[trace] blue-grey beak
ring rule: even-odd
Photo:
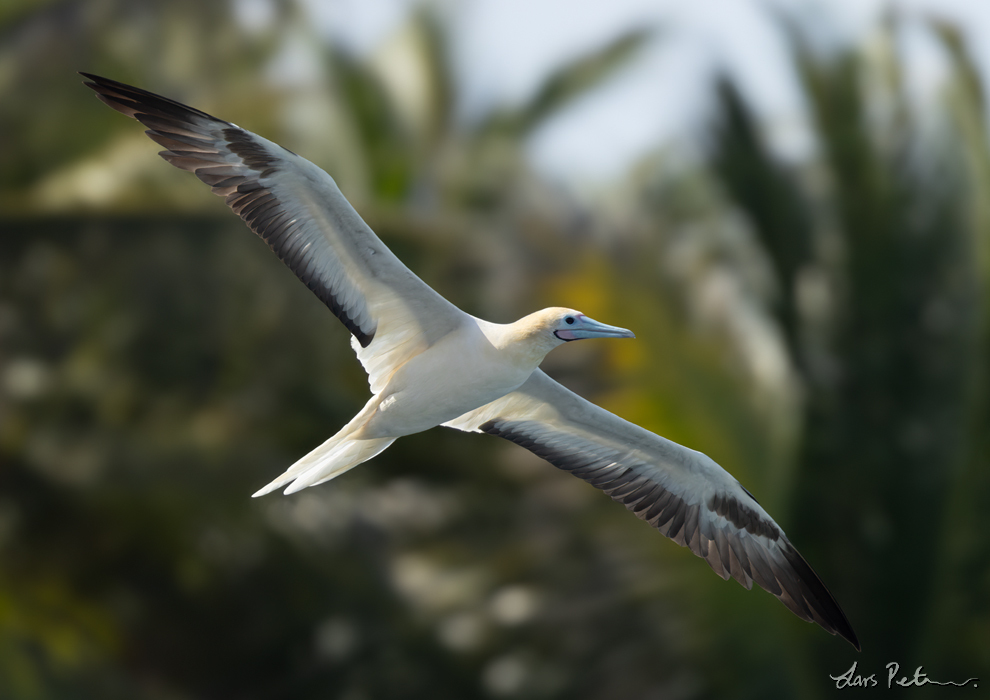
[[[574,323],[569,325],[565,328],[557,329],[554,334],[560,339],[567,341],[573,340],[595,338],[634,338],[635,336],[632,332],[626,329],[601,323],[583,315],[574,316]]]

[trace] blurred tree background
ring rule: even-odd
[[[815,698],[835,694],[834,676],[853,665],[885,684],[887,662],[955,682],[990,675],[990,161],[983,80],[958,29],[941,21],[928,24],[951,69],[935,103],[920,104],[908,94],[896,17],[878,27],[869,45],[820,49],[799,22],[779,20],[806,103],[815,145],[799,157],[783,157],[733,78],[715,80],[702,154],[686,160],[659,146],[601,197],[576,199],[541,178],[527,161],[526,140],[550,119],[611,80],[655,34],[630,32],[555,71],[527,102],[466,122],[456,117],[458,88],[444,13],[424,4],[383,50],[360,58],[319,37],[299,3],[274,2],[263,26],[243,20],[235,2],[20,0],[0,8],[0,698],[236,698]],[[138,125],[109,111],[80,84],[81,68],[172,96],[274,139],[326,168],[386,243],[429,283],[468,312],[506,322],[545,305],[565,304],[637,332],[638,342],[567,347],[548,358],[547,371],[612,411],[712,456],[755,493],[829,585],[860,635],[863,653],[791,616],[773,597],[731,584],[585,484],[501,440],[440,429],[403,439],[364,468],[292,497],[247,496],[344,424],[366,399],[367,384],[339,323],[199,181],[160,162]],[[314,68],[305,80],[266,80],[271,65],[303,54]],[[948,696],[950,689],[927,686],[917,697]]]

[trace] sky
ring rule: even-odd
[[[798,17],[824,46],[868,42],[884,12],[895,7],[905,21],[902,44],[912,92],[922,101],[936,89],[945,64],[940,49],[925,25],[928,16],[954,20],[963,30],[980,65],[990,70],[990,0],[637,0],[441,0],[436,3],[453,24],[462,113],[467,120],[494,105],[519,103],[532,93],[553,69],[633,28],[655,28],[655,36],[642,52],[604,87],[555,118],[533,137],[528,149],[535,167],[543,174],[564,183],[609,181],[651,149],[663,145],[693,142],[706,118],[713,71],[724,70],[734,77],[771,130],[777,149],[798,153],[809,146],[803,104],[773,12],[780,9]],[[417,0],[306,0],[319,32],[361,54],[372,54],[400,29]]]

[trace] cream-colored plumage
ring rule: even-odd
[[[529,379],[549,351],[566,342],[553,334],[559,327],[568,328],[565,318],[571,318],[574,325],[583,317],[578,311],[561,308],[550,308],[532,314],[512,324],[495,324],[466,315],[453,329],[430,344],[419,342],[415,353],[381,374],[381,387],[353,420],[329,440],[288,469],[285,473],[255,494],[261,496],[292,482],[285,491],[289,494],[330,479],[378,454],[397,438],[438,426],[513,392]],[[369,365],[375,361],[375,354],[369,351]]]
[[[780,599],[792,612],[859,646],[855,634],[832,595],[763,508],[732,476],[704,455],[667,440],[599,408],[561,386],[537,368],[547,353],[562,343],[583,338],[633,336],[629,331],[598,323],[571,309],[547,308],[508,325],[490,323],[462,312],[424,283],[393,255],[347,202],[330,176],[308,161],[246,130],[164,97],[101,77],[85,74],[103,102],[146,125],[149,137],[165,148],[161,157],[205,181],[336,315],[353,334],[352,344],[369,377],[372,398],[347,425],[254,495],[259,496],[286,485],[286,494],[326,481],[375,456],[400,437],[439,425],[502,436],[598,487],[673,540],[704,558],[719,575],[750,587],[754,581]]]

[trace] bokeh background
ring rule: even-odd
[[[310,698],[816,698],[842,694],[831,679],[853,666],[885,691],[888,662],[910,677],[919,664],[936,681],[990,680],[990,164],[986,97],[990,17],[980,2],[464,2],[268,0],[6,0],[0,7],[0,697],[176,700]],[[175,97],[274,139],[326,168],[387,244],[431,285],[470,313],[506,322],[545,305],[564,304],[637,332],[637,342],[575,344],[554,352],[544,366],[564,383],[629,419],[710,455],[754,492],[833,590],[861,638],[863,653],[796,618],[768,594],[725,581],[594,489],[502,440],[438,429],[402,440],[368,465],[294,497],[249,495],[344,424],[367,398],[367,384],[339,323],[199,181],[162,163],[138,124],[108,110],[81,84],[76,69],[95,72]],[[968,688],[913,688],[911,697],[975,697]]]

